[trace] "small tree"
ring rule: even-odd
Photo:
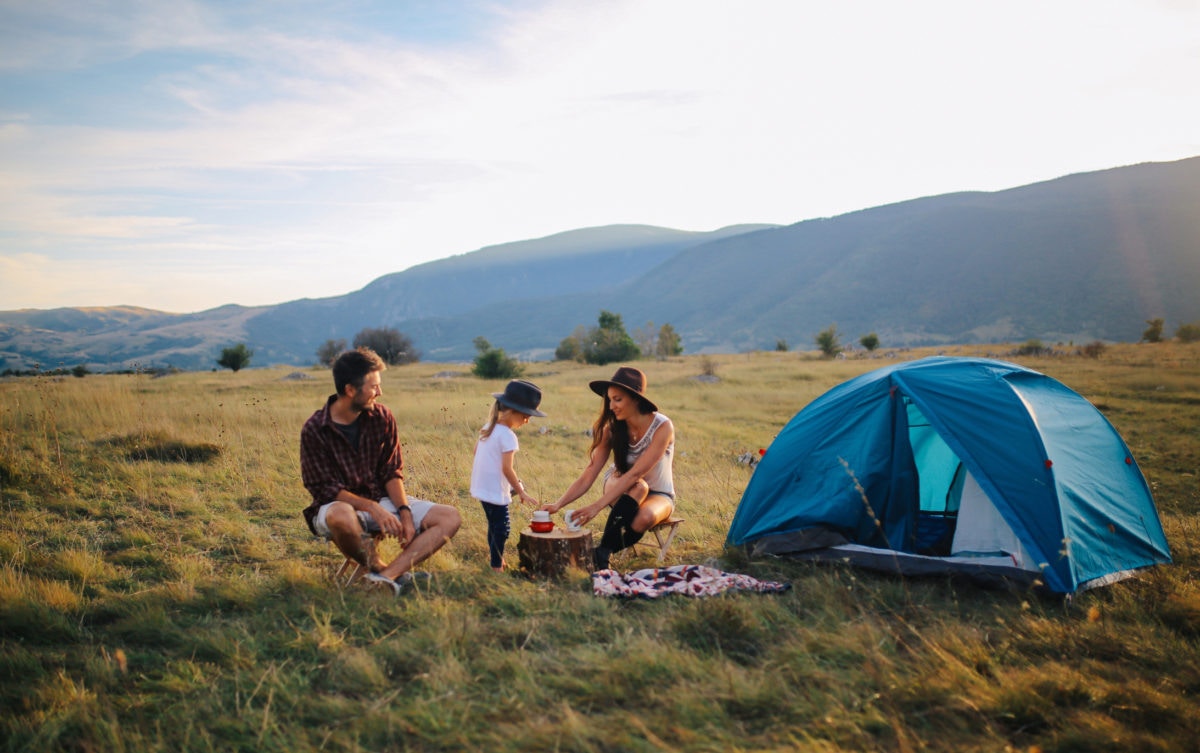
[[[1079,351],[1081,355],[1089,358],[1098,359],[1107,349],[1107,345],[1102,341],[1096,340],[1082,346]]]
[[[414,363],[420,360],[420,352],[415,349],[411,339],[406,335],[393,328],[383,327],[379,328],[365,328],[356,335],[353,341],[353,348],[366,347],[374,351],[389,365],[398,365]]]
[[[862,336],[859,340],[860,345],[869,352],[874,350],[879,347],[880,342],[878,336],[874,333],[869,333],[869,334]]]
[[[658,337],[653,321],[647,321],[646,326],[636,329],[632,334],[632,339],[642,353],[647,354],[657,353]]]
[[[664,323],[658,332],[657,340],[654,351],[658,358],[663,359],[682,354],[684,350],[680,336],[670,323]]]
[[[780,352],[786,352],[790,349],[786,339],[780,338],[776,340],[775,351]]]
[[[1175,336],[1180,342],[1189,343],[1200,341],[1200,322],[1182,324],[1177,328]]]
[[[561,341],[555,352],[555,356],[556,360],[565,361],[584,361],[583,341],[587,336],[586,328],[580,324],[572,334]]]
[[[507,356],[503,349],[493,348],[486,338],[480,336],[475,338],[473,342],[478,354],[474,361],[473,373],[480,378],[499,379],[510,379],[520,376],[524,370],[521,364],[515,359]]]
[[[619,314],[602,310],[599,315],[597,328],[591,331],[590,342],[584,344],[585,358],[588,363],[600,365],[615,362],[637,359],[642,354],[626,330]]]
[[[836,324],[832,324],[827,329],[823,330],[816,335],[815,341],[822,354],[826,357],[832,358],[838,355],[842,349],[837,331]]]
[[[1148,327],[1142,334],[1141,340],[1150,343],[1158,343],[1162,341],[1162,334],[1165,323],[1163,317],[1145,321]]]
[[[346,350],[346,341],[343,339],[328,339],[316,351],[317,362],[321,365],[330,367],[340,354]]]
[[[220,356],[217,360],[218,366],[231,369],[235,373],[244,367],[248,366],[253,355],[253,350],[248,349],[242,342],[237,345],[223,349]]]

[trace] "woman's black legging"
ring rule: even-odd
[[[632,527],[640,506],[630,495],[623,495],[612,506],[599,545],[594,553],[595,565],[597,569],[608,569],[611,554],[633,545],[641,539],[644,532],[635,531]]]

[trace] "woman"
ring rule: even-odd
[[[588,386],[605,400],[594,425],[588,465],[556,503],[541,507],[553,513],[581,497],[590,489],[611,455],[614,463],[605,474],[602,495],[593,503],[574,511],[572,520],[582,525],[593,519],[606,507],[612,507],[599,545],[594,552],[596,570],[608,569],[610,554],[636,544],[646,531],[669,518],[674,508],[673,464],[674,425],[645,394],[646,377],[639,369],[621,366],[610,380],[591,381]]]

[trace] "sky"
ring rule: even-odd
[[[995,191],[1079,172],[1200,156],[1200,0],[586,0],[553,2],[494,0],[0,0],[0,309],[133,305],[183,314],[233,303],[252,306],[347,294],[388,273],[483,247],[587,227],[632,223],[702,231],[743,223],[789,224],[919,197],[968,190]]]

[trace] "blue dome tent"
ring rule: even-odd
[[[771,554],[843,561],[905,574],[961,572],[985,580],[1002,578],[1041,586],[1064,595],[1118,580],[1138,569],[1171,561],[1169,548],[1145,478],[1119,434],[1093,405],[1057,380],[1017,365],[988,359],[935,357],[878,369],[834,387],[802,410],[783,428],[760,461],[731,522],[726,545],[746,547],[752,556]]]

